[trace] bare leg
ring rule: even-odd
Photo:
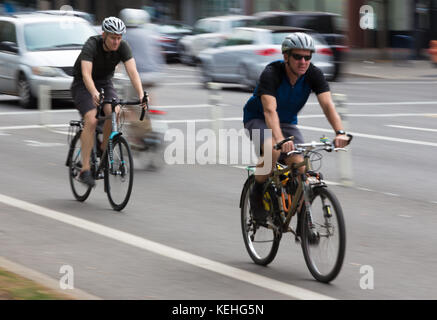
[[[96,113],[96,108],[87,112],[84,116],[84,127],[80,138],[82,147],[82,171],[90,170],[90,156],[94,143],[94,133],[96,129],[97,121],[95,117]]]

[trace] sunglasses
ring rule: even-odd
[[[307,61],[311,60],[312,56],[313,55],[308,55],[306,56],[298,54],[291,54],[291,57],[293,57],[293,59],[298,61],[302,59],[303,57],[305,61]]]

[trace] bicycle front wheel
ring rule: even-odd
[[[315,188],[311,198],[311,204],[312,228],[310,228],[308,220],[308,215],[303,211],[304,217],[301,227],[302,242],[301,243],[306,264],[314,278],[319,281],[327,283],[335,279],[339,273],[342,267],[345,254],[346,242],[346,236],[345,225],[342,210],[338,200],[332,192],[326,188]]]
[[[87,199],[92,189],[93,188],[79,181],[79,175],[82,168],[81,153],[81,142],[80,137],[82,131],[78,131],[71,142],[68,161],[69,167],[68,169],[69,173],[69,179],[72,192],[76,200],[83,202]]]
[[[113,158],[111,162],[108,153],[108,160],[107,167],[105,170],[105,183],[108,199],[113,209],[120,212],[127,204],[132,191],[134,167],[130,148],[126,140],[121,136],[117,136],[113,142]]]
[[[250,176],[244,186],[241,197],[241,221],[243,237],[245,245],[250,257],[256,264],[263,265],[268,265],[275,257],[277,253],[281,237],[280,233],[266,227],[255,224],[252,216],[249,199],[250,191],[254,183],[254,176]],[[264,205],[269,215],[273,215],[277,207],[275,194],[272,190],[268,189],[264,195]]]

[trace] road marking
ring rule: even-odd
[[[349,132],[353,135],[357,137],[370,138],[368,139],[384,140],[388,141],[404,143],[411,144],[423,145],[428,146],[437,147],[437,143],[428,142],[416,140],[406,139],[395,138],[391,137],[374,135],[360,133],[354,132]],[[332,129],[319,128],[315,127],[297,125],[299,129],[314,131],[329,133],[332,133]]]
[[[347,85],[352,84],[352,85],[359,84],[369,84],[373,85],[388,84],[425,84],[429,85],[433,84],[437,84],[437,81],[400,81],[402,80],[396,81],[378,81],[374,80],[376,81],[358,81],[352,82],[354,81],[349,81],[339,82],[343,85]]]
[[[27,146],[38,147],[48,147],[61,146],[65,146],[65,144],[61,143],[55,143],[41,142],[33,140],[24,140],[23,139],[24,143],[25,141]]]
[[[437,129],[422,128],[414,127],[405,126],[395,125],[385,125],[388,127],[398,128],[405,129],[414,130],[430,132],[437,132]]]
[[[8,196],[0,194],[0,202],[26,211],[92,232],[123,243],[172,259],[176,260],[210,271],[241,281],[254,285],[294,298],[306,300],[334,300],[334,298],[292,285],[288,284],[260,275],[205,258],[140,237],[115,229],[57,211],[46,208]]]
[[[51,124],[47,125],[30,125],[14,126],[10,126],[0,127],[0,131],[3,130],[11,130],[30,129],[37,129],[50,127],[51,128],[63,127],[67,127],[70,125],[66,124]]]
[[[412,216],[408,215],[401,214],[397,216],[407,218],[412,218]]]

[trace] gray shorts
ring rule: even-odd
[[[89,111],[95,109],[92,96],[87,89],[83,81],[73,81],[71,89],[72,96],[76,107],[80,113],[82,117]],[[95,83],[96,88],[99,92],[102,87],[104,90],[104,100],[111,100],[114,98],[118,98],[116,91],[111,80],[97,80],[93,83]]]
[[[271,138],[271,130],[267,131],[268,127],[263,119],[253,119],[243,124],[245,125],[243,126],[248,130],[250,139],[255,145],[256,150],[260,152],[258,156],[263,154],[262,147],[266,138]],[[304,139],[300,131],[296,125],[287,123],[280,123],[281,130],[285,138],[290,136],[294,136],[294,140],[293,140],[295,144],[304,143]],[[257,138],[258,133],[253,130],[259,129],[259,139]]]

